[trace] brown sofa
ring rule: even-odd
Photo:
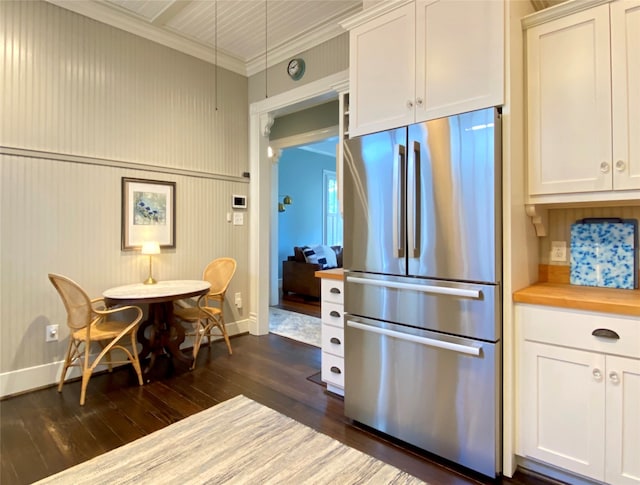
[[[287,261],[283,261],[282,284],[283,297],[288,296],[291,292],[305,297],[320,298],[321,283],[320,279],[315,277],[315,272],[322,269],[320,264],[307,263],[301,248],[296,246],[294,249],[294,256],[288,256]],[[335,253],[338,267],[342,267],[342,246],[331,246]]]

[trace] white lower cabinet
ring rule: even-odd
[[[341,280],[323,278],[321,283],[322,339],[322,353],[321,378],[327,385],[327,390],[344,396],[344,333],[343,318],[344,284]]]
[[[520,376],[518,382],[520,425],[519,430],[520,450],[524,457],[543,462],[591,478],[611,484],[640,484],[640,320],[636,317],[614,317],[604,314],[525,305],[516,305],[516,320],[520,334],[519,345]]]

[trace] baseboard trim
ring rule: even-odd
[[[518,456],[516,458],[518,466],[524,473],[530,471],[558,484],[558,485],[568,483],[576,485],[603,485],[603,482],[597,481],[559,468],[554,466],[545,464],[541,462],[531,459]]]
[[[60,360],[46,364],[20,369],[0,374],[0,399],[54,385],[58,382],[64,361]],[[228,323],[227,330],[230,336],[238,335],[249,332],[249,319]],[[72,367],[67,374],[67,380],[81,377],[81,370],[77,367]],[[187,338],[181,347],[188,348],[193,346],[192,338]]]

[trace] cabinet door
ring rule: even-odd
[[[611,11],[612,114],[613,118],[613,181],[614,189],[640,189],[640,129],[640,47],[640,0],[615,1],[610,5]]]
[[[611,145],[611,101],[609,19],[609,5],[602,5],[597,7],[530,28],[527,32],[528,134],[529,195],[552,194],[612,190]]]
[[[630,484],[640,485],[640,360],[620,357],[606,356],[606,406],[607,410],[606,439],[607,448],[606,457],[606,482],[623,485]]]
[[[417,0],[416,5],[416,121],[424,121],[503,104],[504,80],[504,3],[490,0]]]
[[[522,387],[521,391],[522,405],[523,450],[526,455],[586,476],[602,480],[604,476],[605,372],[605,358],[600,354],[526,341],[523,347]]]
[[[359,135],[411,124],[414,120],[415,80],[415,7],[412,3],[391,11],[350,31],[350,102],[351,106],[349,131],[351,136]]]

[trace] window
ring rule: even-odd
[[[342,218],[339,211],[336,174],[334,171],[323,170],[323,244],[331,246],[336,245],[342,245],[343,241],[343,225]]]

